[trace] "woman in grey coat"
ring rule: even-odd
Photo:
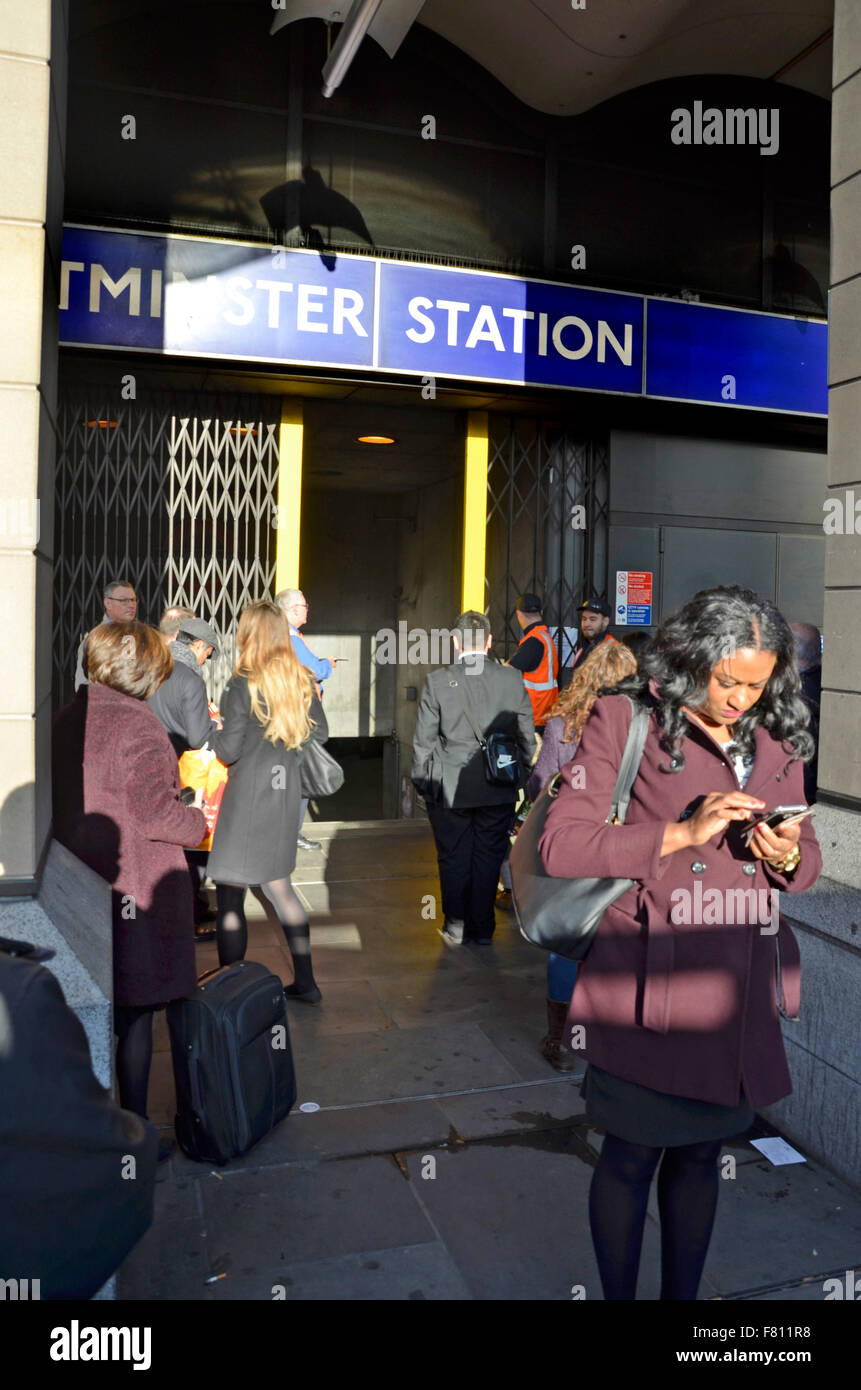
[[[243,906],[247,887],[260,885],[278,915],[293,959],[294,982],[284,988],[287,996],[315,1004],[322,998],[313,976],[308,918],[289,880],[295,866],[301,792],[298,750],[310,737],[324,743],[328,730],[311,673],[300,664],[294,652],[287,620],[281,609],[267,600],[250,604],[241,615],[237,633],[238,661],[220,702],[223,729],[210,737],[210,745],[229,770],[207,868],[217,887],[217,942],[221,966],[245,958],[247,929]]]

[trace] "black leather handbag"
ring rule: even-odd
[[[514,790],[520,786],[521,776],[517,739],[515,735],[500,731],[492,732],[485,736],[480,729],[470,713],[462,687],[459,687],[467,719],[482,750],[486,780],[494,785],[510,787]]]
[[[522,935],[533,944],[568,959],[582,960],[588,952],[606,909],[633,885],[633,879],[550,876],[544,868],[539,850],[539,843],[550,808],[559,790],[562,776],[561,771],[550,778],[531,808],[513,844],[510,856],[513,906]],[[649,710],[631,701],[634,711],[614,790],[608,824],[623,824],[648,733]]]
[[[344,785],[345,775],[342,767],[316,739],[310,737],[297,753],[300,766],[300,779],[302,796],[309,798],[319,798],[334,794]]]

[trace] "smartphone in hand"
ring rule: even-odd
[[[814,808],[802,804],[779,806],[774,810],[757,817],[744,831],[743,836],[746,846],[750,845],[754,833],[759,825],[766,825],[773,830],[782,825],[795,823],[814,813]]]

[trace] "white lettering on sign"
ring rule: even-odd
[[[422,332],[411,328],[406,330],[406,336],[418,343],[425,343],[431,341],[435,334],[435,326],[433,320],[422,310],[433,309],[433,301],[423,296],[415,296],[408,302],[408,311],[411,317],[422,323],[423,327]]]
[[[310,320],[309,315],[313,313],[318,314],[324,312],[325,305],[313,302],[312,296],[327,296],[329,287],[321,287],[305,284],[300,284],[298,290],[298,300],[297,327],[299,331],[328,332],[328,324]]]
[[[334,289],[333,323],[333,333],[338,334],[343,334],[345,321],[349,323],[358,337],[368,337],[367,331],[362,325],[359,317],[364,306],[364,301],[362,295],[356,291],[340,287]]]
[[[467,349],[472,348],[480,341],[491,341],[497,351],[504,352],[505,348],[499,328],[491,306],[487,305],[481,305],[465,345]]]
[[[127,289],[129,290],[129,315],[140,316],[141,288],[141,270],[137,267],[131,267],[116,282],[109,276],[103,266],[97,263],[92,263],[90,273],[89,311],[94,314],[100,312],[100,292],[102,285],[114,299]]]
[[[268,327],[278,329],[280,320],[280,303],[279,294],[286,292],[293,292],[293,283],[266,279],[258,279],[255,286],[260,289],[267,289],[269,294]]]
[[[491,342],[496,351],[521,354],[525,351],[526,323],[535,320],[538,356],[548,356],[548,339],[559,355],[570,360],[579,360],[594,352],[597,362],[605,363],[609,348],[623,365],[632,366],[634,343],[632,323],[624,323],[622,341],[605,320],[599,318],[593,326],[577,315],[565,315],[551,321],[549,313],[509,307],[496,311],[488,304],[473,306],[467,302],[444,299],[433,300],[425,296],[414,296],[408,301],[407,312],[416,327],[406,328],[405,335],[415,343],[424,344],[433,341],[444,321],[447,346],[470,349],[482,342]],[[440,310],[446,316],[441,322],[433,317],[433,310]],[[511,319],[511,330],[502,322]]]
[[[75,272],[84,272],[85,264],[81,262],[62,261],[61,266],[59,310],[68,310],[69,282],[71,274]]]
[[[252,289],[252,281],[244,276],[232,276],[227,279],[225,288],[227,298],[239,307],[224,312],[224,317],[226,321],[236,326],[243,326],[248,324],[254,319],[254,305],[251,299],[243,292]]]
[[[330,333],[343,336],[348,329],[358,338],[369,338],[369,332],[360,320],[366,304],[361,292],[347,288],[329,286],[267,278],[252,280],[244,275],[221,276],[212,273],[190,280],[182,271],[170,270],[166,296],[164,270],[130,266],[115,280],[101,264],[64,260],[61,264],[59,310],[68,311],[72,275],[88,273],[88,312],[98,314],[106,307],[103,290],[115,301],[127,293],[128,298],[122,305],[130,317],[141,317],[142,310],[154,319],[162,317],[166,298],[173,318],[199,326],[213,324],[218,317],[237,327],[244,327],[265,315],[269,329],[280,329],[287,304],[293,303],[294,326],[298,332]],[[434,323],[428,323],[432,338]]]
[[[524,349],[524,321],[534,319],[534,312],[517,308],[503,308],[502,313],[503,317],[509,317],[514,320],[513,341],[513,352],[520,354]]]

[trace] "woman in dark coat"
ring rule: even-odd
[[[54,831],[56,838],[112,885],[113,957],[117,1079],[121,1106],[145,1117],[152,1048],[152,1022],[155,1009],[190,994],[196,986],[192,893],[183,848],[197,845],[207,831],[203,810],[181,803],[177,761],[165,729],[145,702],[172,671],[171,651],[159,633],[139,622],[105,622],[90,633],[87,648],[88,682],[55,717],[53,737]]]
[[[597,700],[578,748],[576,788],[566,774],[540,843],[544,866],[552,875],[630,877],[635,885],[608,909],[576,982],[569,1013],[570,1041],[590,1062],[584,1083],[588,1117],[606,1133],[590,1194],[590,1223],[606,1299],[634,1298],[649,1187],[660,1160],[658,1191],[662,1228],[662,1299],[695,1299],[716,1212],[720,1142],[747,1129],[757,1110],[792,1091],[778,1015],[798,1016],[800,975],[798,946],[778,911],[778,893],[806,891],[820,874],[821,856],[810,820],[756,829],[748,847],[742,822],[783,805],[803,803],[803,762],[813,754],[788,625],[774,605],[748,590],[730,586],[701,592],[665,623],[644,657],[640,673],[616,687],[651,707],[650,728],[624,826],[607,824],[613,789],[632,715],[630,701],[615,693]]]
[[[290,948],[294,967],[294,982],[285,988],[285,996],[316,1004],[322,998],[313,976],[310,952],[310,931],[306,913],[289,882],[295,866],[301,795],[298,750],[311,737],[323,743],[329,732],[310,672],[299,663],[293,648],[288,620],[278,605],[264,600],[247,606],[237,628],[238,663],[219,703],[224,728],[210,737],[210,745],[229,770],[208,862],[208,872],[217,885],[217,936],[220,965],[243,959],[248,943],[243,903],[247,886],[260,886],[276,910]]]

